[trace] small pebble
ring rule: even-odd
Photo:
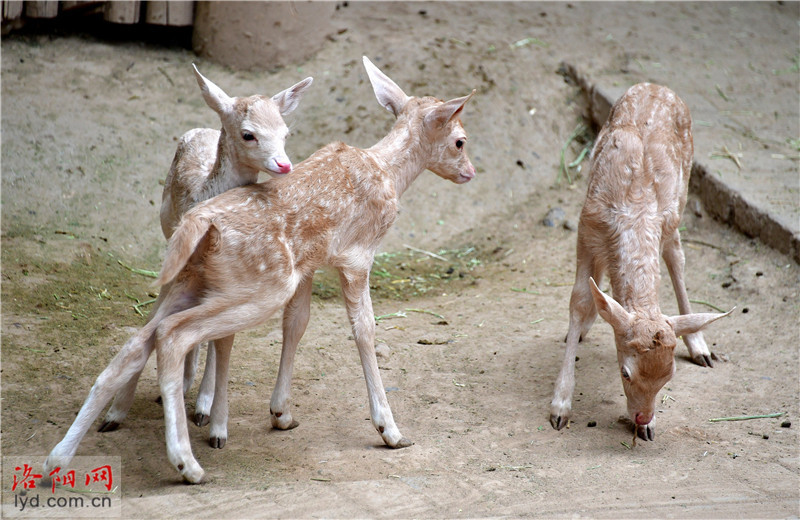
[[[769,439],[769,435],[768,434],[764,434],[763,433],[762,438],[766,440]]]
[[[550,209],[545,216],[542,222],[544,226],[551,227],[555,227],[559,223],[565,220],[566,215],[563,209],[559,207],[555,207]]]
[[[781,427],[784,428],[790,428],[791,426],[791,421],[787,420],[786,420],[781,423]]]
[[[570,219],[566,219],[563,224],[563,228],[568,230],[571,231],[577,231],[578,227],[577,223]]]

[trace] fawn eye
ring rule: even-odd
[[[248,132],[243,132],[242,134],[242,138],[246,141],[252,141],[256,140],[255,136],[252,133]]]
[[[461,139],[458,139],[455,144],[458,149],[460,149],[463,147],[464,143],[465,142]]]
[[[631,379],[631,377],[630,373],[626,367],[622,367],[621,370],[621,374],[624,379],[628,381],[632,380]]]

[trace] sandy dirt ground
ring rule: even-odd
[[[414,445],[398,451],[386,449],[371,425],[362,372],[333,274],[321,273],[316,279],[311,321],[297,354],[292,397],[300,427],[287,432],[271,430],[267,403],[275,380],[280,348],[280,317],[237,337],[231,360],[229,441],[221,451],[207,446],[208,429],[189,425],[194,453],[207,474],[203,485],[186,486],[167,462],[154,359],[146,367],[131,414],[119,431],[87,434],[77,455],[119,456],[123,467],[119,480],[124,517],[683,517],[796,517],[800,512],[798,333],[800,268],[788,258],[710,219],[695,198],[688,204],[683,229],[689,297],[735,312],[705,334],[720,359],[712,370],[691,364],[684,345],[678,345],[676,377],[659,393],[657,439],[632,446],[610,326],[599,320],[580,349],[572,427],[556,432],[547,421],[553,384],[562,359],[576,235],[568,226],[541,224],[549,209],[560,207],[571,225],[577,220],[585,190],[585,174],[572,170],[572,186],[559,173],[560,151],[581,120],[585,105],[578,90],[557,72],[565,58],[616,87],[649,79],[718,97],[718,84],[763,116],[751,128],[770,127],[774,152],[790,154],[797,135],[798,3],[725,4],[443,3],[351,4],[336,11],[337,33],[313,59],[273,72],[232,72],[179,48],[65,35],[17,35],[2,41],[2,453],[40,462],[65,433],[98,373],[143,319],[132,307],[155,296],[149,279],[122,266],[158,271],[165,246],[158,222],[161,189],[179,135],[196,126],[219,127],[216,115],[204,105],[191,72],[191,61],[231,95],[273,94],[311,74],[316,81],[293,116],[287,152],[297,162],[331,140],[369,147],[389,129],[393,119],[376,102],[359,59],[366,53],[408,93],[450,98],[478,91],[462,116],[478,178],[459,187],[426,172],[405,195],[401,217],[384,242],[372,276],[381,372],[397,424]],[[678,311],[664,268],[659,297],[666,315]],[[712,423],[710,418],[779,412],[781,418]],[[698,141],[728,130],[694,124]],[[579,139],[566,148],[567,161],[573,161],[585,143]],[[438,253],[444,262],[405,246]],[[186,400],[192,414],[196,385]],[[1,484],[5,502],[11,486]]]

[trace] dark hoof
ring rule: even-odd
[[[100,432],[109,432],[117,430],[120,425],[120,424],[114,421],[106,421],[101,424],[97,431]]]
[[[219,449],[223,448],[226,443],[226,438],[212,437],[210,438],[209,439],[209,444],[212,448]]]
[[[160,405],[162,405],[162,397],[160,395],[153,401],[156,403]]]
[[[655,437],[655,433],[654,428],[651,428],[644,426],[636,428],[636,433],[637,437],[644,441],[654,441]]]
[[[554,429],[559,430],[563,429],[568,424],[569,420],[568,418],[563,418],[560,416],[555,416],[551,415],[550,420],[551,425]]]
[[[200,413],[196,413],[194,416],[194,424],[200,427],[206,426],[210,421],[210,416]]]
[[[712,358],[714,358],[713,354],[698,356],[692,359],[694,363],[702,367],[713,368]]]

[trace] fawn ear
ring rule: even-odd
[[[671,325],[677,337],[697,332],[703,329],[713,322],[719,319],[727,316],[731,314],[736,307],[725,313],[698,313],[666,317],[667,322]]]
[[[466,103],[476,92],[474,89],[469,95],[451,100],[443,103],[437,106],[425,116],[425,123],[429,125],[435,125],[442,127],[448,123],[453,119],[459,116]]]
[[[409,98],[400,87],[381,71],[364,55],[363,62],[377,99],[382,106],[391,112],[397,117]]]
[[[615,331],[624,329],[628,327],[632,316],[615,300],[601,291],[596,284],[593,278],[590,277],[590,285],[594,302],[598,312],[603,319],[610,324]]]
[[[233,99],[226,94],[222,89],[202,75],[194,64],[192,64],[194,71],[204,99],[209,107],[220,115],[226,114],[232,111],[233,107]]]
[[[283,117],[295,110],[303,94],[311,85],[313,81],[313,77],[308,77],[289,88],[273,96],[272,98],[277,104],[280,112]]]

